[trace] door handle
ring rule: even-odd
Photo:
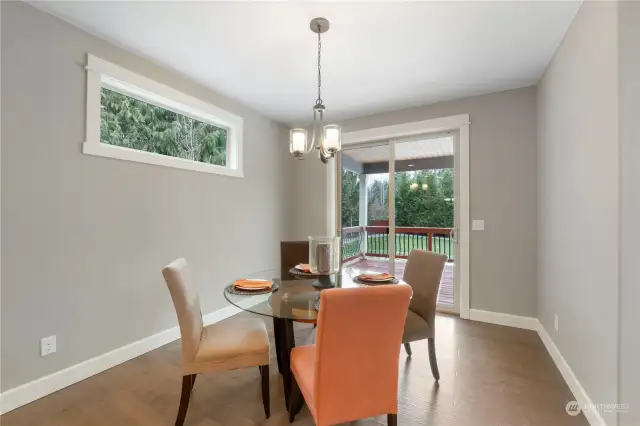
[[[450,237],[457,245],[458,241],[458,235],[457,228],[453,228],[450,232]]]

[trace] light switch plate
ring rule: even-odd
[[[484,220],[473,220],[472,223],[472,230],[476,231],[480,231],[484,230]]]

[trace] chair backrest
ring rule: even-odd
[[[409,309],[422,317],[430,326],[434,327],[437,298],[439,288],[444,267],[447,260],[447,255],[419,250],[412,250],[409,255],[407,263],[404,271],[403,280],[413,288],[413,296],[409,305]]]
[[[281,268],[290,268],[295,266],[300,263],[308,263],[309,255],[309,241],[282,241],[280,248]]]
[[[359,288],[339,289],[329,289],[321,292],[320,309],[317,328],[314,400],[316,404],[316,424],[334,424],[384,414],[397,414],[397,395],[399,355],[408,306],[412,291],[408,285],[385,285]]]
[[[187,268],[187,263],[185,259],[179,258],[163,268],[162,272],[170,292],[174,305],[178,319],[181,336],[182,356],[183,363],[191,363],[194,359],[200,343],[203,329],[203,322],[199,298],[197,290],[189,278]]]

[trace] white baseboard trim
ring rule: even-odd
[[[549,335],[544,328],[542,324],[537,318],[520,316],[474,309],[470,309],[470,319],[477,321],[537,331],[542,341],[568,386],[573,394],[576,401],[582,407],[592,407],[592,401],[589,397],[566,361]],[[598,411],[594,410],[582,410],[591,426],[608,426]]]
[[[0,415],[8,412],[132,359],[150,351],[177,340],[180,336],[178,327],[174,327],[103,354],[49,375],[4,392],[0,394]],[[470,309],[470,316],[471,320],[537,331],[542,341],[580,406],[593,406],[591,400],[551,338],[538,319],[534,318],[480,310]],[[203,316],[204,325],[209,325],[223,320],[239,313],[240,309],[234,306],[228,306]],[[607,426],[604,420],[596,410],[586,410],[584,413],[591,426]],[[254,300],[242,307],[247,308],[264,300]]]
[[[0,414],[6,413],[71,385],[165,345],[180,338],[179,328],[176,326],[153,335],[82,362],[67,368],[6,391],[0,394]],[[203,316],[204,325],[209,325],[224,320],[242,311],[234,306],[228,306]],[[263,301],[261,300],[253,300],[246,305],[247,308]]]
[[[568,386],[573,394],[576,401],[582,407],[593,407],[592,402],[570,367],[545,329],[540,321],[536,320],[538,324],[537,330],[540,337]],[[591,409],[582,411],[591,426],[608,426],[598,411]]]
[[[538,322],[537,318],[521,316],[474,309],[470,309],[470,319],[476,321],[484,322],[494,324],[519,328],[531,330],[537,330],[539,322]]]

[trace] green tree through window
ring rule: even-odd
[[[452,169],[399,172],[395,173],[395,193],[396,225],[407,227],[437,227],[448,228],[453,227],[454,211],[454,185]],[[359,223],[359,182],[366,177],[348,170],[343,170],[342,183],[342,221],[343,227],[369,225]],[[388,220],[388,192],[389,186],[386,174],[371,175],[367,182],[368,202],[368,220]]]
[[[222,166],[227,166],[227,130],[212,125],[139,100],[102,87],[101,92],[101,117],[100,136],[103,143],[185,159]]]
[[[359,193],[360,175],[350,170],[343,169],[342,178],[342,226],[344,227],[359,226]]]

